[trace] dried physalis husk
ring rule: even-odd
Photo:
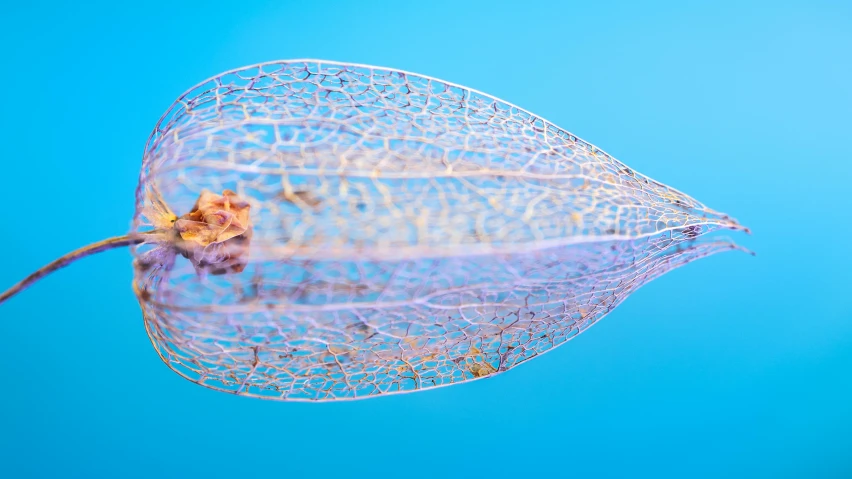
[[[427,77],[389,69],[327,62],[294,61],[269,63],[225,73],[199,85],[180,97],[157,125],[145,149],[132,234],[81,249],[60,262],[113,246],[131,244],[135,262],[134,288],[142,308],[146,329],[159,356],[176,373],[203,386],[242,395],[283,400],[340,400],[422,390],[495,376],[562,344],[589,328],[645,283],[686,263],[737,247],[728,241],[707,239],[707,234],[720,229],[745,230],[732,218],[630,168],[594,146],[527,111],[480,92]]]

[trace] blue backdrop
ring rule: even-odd
[[[597,145],[637,169],[743,221],[755,234],[736,238],[759,256],[727,253],[686,266],[644,287],[592,330],[553,352],[493,379],[416,394],[349,403],[297,404],[258,401],[210,391],[181,379],[160,362],[145,335],[138,306],[130,288],[130,255],[121,249],[90,258],[56,274],[0,308],[0,476],[5,477],[386,477],[697,477],[852,478],[852,301],[848,245],[852,229],[852,129],[852,7],[843,1],[602,2],[510,2],[512,6],[486,1],[373,2],[365,1],[146,2],[17,2],[0,14],[0,38],[3,44],[0,177],[3,199],[1,287],[5,287],[55,257],[81,245],[128,231],[142,147],[155,122],[181,92],[211,75],[257,61],[307,57],[396,67],[470,86],[522,106]]]

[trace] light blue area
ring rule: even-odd
[[[246,399],[207,390],[182,380],[159,361],[144,334],[139,308],[130,289],[130,257],[126,251],[110,252],[74,265],[0,307],[0,477],[466,477],[699,477],[852,478],[852,312],[850,236],[852,232],[852,120],[852,10],[847,2],[510,2],[514,5],[438,0],[427,2],[46,2],[30,6],[18,1],[0,13],[0,39],[3,43],[0,180],[4,196],[2,288],[67,250],[128,230],[142,148],[152,126],[179,94],[212,74],[256,62],[290,58],[317,58],[389,66],[440,78],[487,92],[532,111],[600,147],[640,171],[744,222],[755,234],[736,238],[759,256],[729,253],[690,264],[644,287],[590,331],[557,350],[493,379],[405,396],[336,404],[287,404]]]

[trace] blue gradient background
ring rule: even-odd
[[[852,478],[852,303],[849,243],[852,232],[852,119],[852,7],[845,1],[685,2],[516,2],[509,4],[436,0],[427,2],[129,2],[35,2],[4,7],[0,20],[3,95],[0,101],[0,183],[4,198],[2,287],[68,250],[128,230],[142,147],[155,122],[177,96],[196,83],[222,71],[260,61],[308,57],[388,66],[434,76],[481,90],[529,109],[608,151],[632,167],[732,215],[755,231],[737,238],[759,256],[725,253],[679,269],[643,288],[596,327],[564,347],[493,379],[419,394],[337,404],[293,404],[257,401],[213,392],[185,381],[162,365],[148,341],[131,287],[130,255],[116,250],[73,265],[0,308],[0,477],[90,478],[231,477],[645,477]]]

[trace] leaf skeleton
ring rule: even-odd
[[[632,169],[586,141],[521,108],[478,91],[441,80],[394,69],[318,60],[273,61],[225,72],[199,84],[180,96],[161,118],[145,145],[130,232],[125,235],[95,242],[49,263],[0,295],[1,304],[42,278],[88,255],[128,246],[134,259],[132,287],[139,302],[146,331],[161,360],[180,376],[211,389],[258,398],[295,401],[349,400],[429,389],[494,376],[563,344],[598,321],[639,287],[675,268],[715,253],[743,248],[706,235],[721,229],[749,231],[734,219]]]

